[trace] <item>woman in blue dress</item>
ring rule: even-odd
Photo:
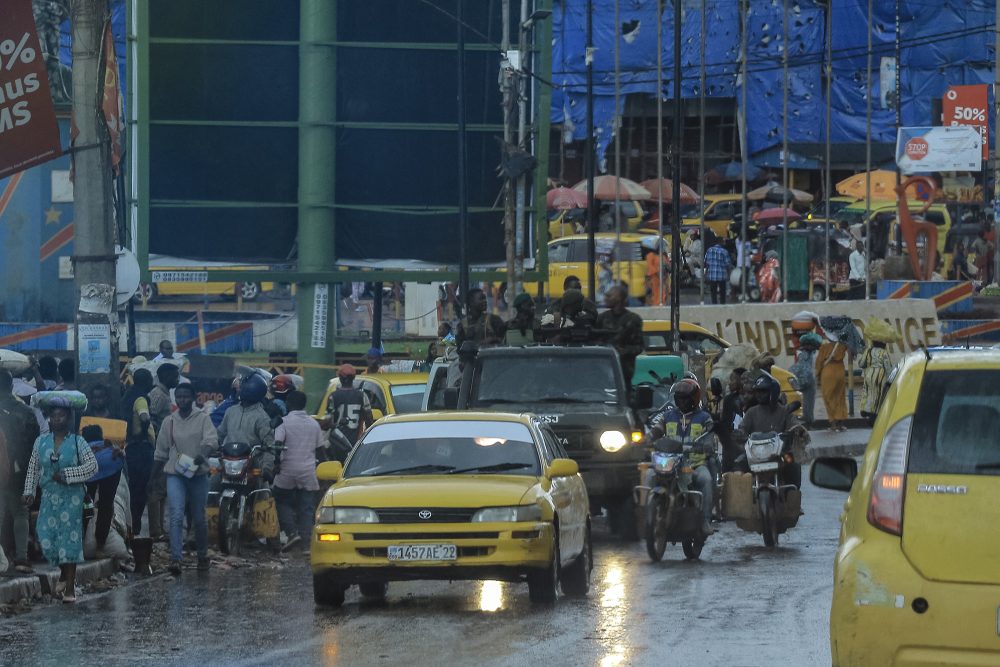
[[[97,470],[97,462],[90,447],[83,438],[70,431],[74,420],[68,401],[60,406],[57,399],[49,402],[49,422],[50,432],[41,436],[35,441],[28,468],[24,491],[24,503],[29,504],[34,501],[36,487],[41,485],[42,495],[36,526],[37,536],[46,560],[60,567],[61,575],[55,594],[65,591],[63,601],[67,603],[75,602],[75,577],[77,564],[84,561],[83,550],[83,503],[85,495],[85,483]]]

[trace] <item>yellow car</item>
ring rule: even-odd
[[[367,395],[371,404],[373,416],[376,420],[385,415],[419,412],[429,374],[424,372],[421,373],[384,373],[355,376],[354,387],[362,389]],[[340,386],[339,378],[332,378],[315,416],[320,419],[327,415],[329,399],[333,391]]]
[[[1000,349],[932,349],[905,357],[890,376],[860,469],[854,459],[822,458],[814,462],[810,476],[815,486],[850,491],[842,517],[839,546],[834,563],[834,589],[830,620],[832,665],[1000,665],[1000,486]]]
[[[595,238],[596,254],[599,263],[595,267],[595,275],[599,286],[602,271],[610,271],[610,278],[616,281],[624,281],[628,284],[630,297],[644,300],[646,295],[646,265],[644,255],[645,247],[656,247],[657,235],[628,233],[596,233]],[[576,234],[554,240],[548,243],[548,295],[552,298],[559,298],[564,294],[563,283],[568,276],[575,276],[586,286],[588,278],[587,264],[588,252],[587,246],[588,238],[586,234]],[[660,239],[661,248],[665,252],[669,244]],[[610,263],[601,266],[600,261],[602,257],[610,259]]]
[[[711,358],[720,356],[731,344],[701,326],[681,321],[681,352],[697,351]],[[672,350],[671,336],[672,326],[670,321],[662,320],[643,320],[643,332],[646,355],[667,354],[675,354]],[[792,373],[775,365],[771,371],[772,376],[777,379],[788,403],[802,400],[801,394],[798,390],[798,381]]]
[[[140,284],[132,300],[136,303],[148,303],[160,297],[171,296],[214,296],[234,299],[238,296],[244,301],[255,301],[262,293],[274,290],[275,284],[271,282],[184,282],[174,279],[188,277],[194,273],[203,273],[207,270],[203,267],[178,266],[174,267],[150,266],[154,281]],[[265,265],[256,266],[248,265],[231,266],[213,265],[214,270],[222,269],[262,271],[271,268]]]
[[[819,224],[835,218],[836,214],[841,210],[855,204],[858,200],[853,197],[839,195],[830,197],[828,206],[826,200],[822,200],[817,203],[809,210],[805,216],[806,223],[812,223]],[[796,224],[790,223],[790,228],[795,228]],[[826,218],[828,209],[830,218]]]
[[[532,602],[554,602],[560,585],[566,595],[587,595],[592,564],[588,494],[575,461],[569,459],[551,428],[533,415],[473,412],[434,412],[386,417],[370,428],[342,466],[339,462],[322,463],[316,471],[320,479],[335,482],[320,502],[311,547],[314,599],[320,605],[341,606],[348,586],[358,583],[362,596],[384,598],[389,581],[418,579],[527,581]]]
[[[703,213],[706,227],[712,230],[718,237],[723,239],[728,238],[730,226],[733,222],[735,217],[742,213],[741,194],[713,194],[705,195],[701,209]],[[699,204],[691,204],[682,208],[682,232],[700,228]]]

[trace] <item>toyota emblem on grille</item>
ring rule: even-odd
[[[418,517],[423,520],[429,520],[432,516],[431,511],[425,509],[418,512]]]

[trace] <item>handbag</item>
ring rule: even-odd
[[[188,479],[192,478],[197,473],[199,466],[194,463],[194,458],[188,455],[180,453],[176,446],[174,438],[174,433],[173,420],[170,423],[170,445],[174,450],[176,455],[174,469],[177,475],[181,475]]]

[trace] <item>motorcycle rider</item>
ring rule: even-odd
[[[328,413],[321,423],[323,430],[330,429],[330,446],[332,459],[343,462],[365,429],[373,423],[372,408],[367,394],[362,389],[354,387],[353,383],[356,376],[356,371],[352,364],[346,363],[339,367],[337,374],[340,384],[330,395],[327,408]],[[342,442],[333,429],[339,430],[347,441]]]
[[[261,475],[268,483],[274,480],[274,454],[268,451],[274,444],[274,426],[263,405],[268,389],[267,382],[258,374],[254,373],[241,381],[238,393],[239,404],[231,407],[226,411],[218,430],[219,440],[224,445],[232,443],[244,443],[254,446],[262,446],[267,448],[261,458]]]
[[[674,406],[669,406],[654,417],[650,426],[653,440],[666,437],[685,443],[691,443],[706,433],[713,431],[714,423],[709,413],[701,407],[701,388],[696,380],[685,378],[676,383],[672,389],[674,397]],[[715,478],[709,461],[713,455],[712,447],[706,444],[695,447],[688,456],[688,460],[694,471],[692,480],[694,489],[702,493],[703,524],[702,531],[706,536],[715,532],[710,523],[714,503]],[[645,486],[652,486],[656,474],[652,469],[646,471]]]
[[[759,376],[754,382],[753,389],[755,404],[747,410],[738,432],[741,440],[745,442],[748,435],[757,432],[793,433],[803,445],[808,441],[808,433],[796,415],[778,401],[781,393],[779,382],[769,374]],[[785,464],[781,471],[782,482],[801,488],[801,465],[797,462]]]

